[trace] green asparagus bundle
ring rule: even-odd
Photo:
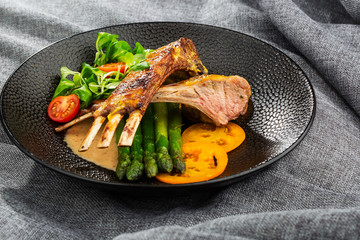
[[[146,176],[149,178],[155,177],[157,175],[158,171],[158,167],[156,162],[155,143],[154,123],[153,112],[153,104],[149,104],[149,105],[145,113],[141,122],[141,126],[143,134],[144,156],[144,163]]]
[[[157,164],[160,171],[165,172],[171,172],[173,168],[173,163],[168,151],[169,146],[168,135],[168,122],[167,103],[153,103],[154,111],[155,133],[155,143],[157,160]]]
[[[142,176],[144,171],[143,154],[142,142],[143,138],[142,134],[141,127],[138,127],[136,132],[134,138],[133,142],[131,146],[131,156],[132,158],[131,165],[127,167],[126,172],[126,176],[128,180],[133,181],[140,179]]]
[[[182,119],[179,104],[173,103],[152,103],[148,106],[140,125],[137,130],[131,147],[118,147],[118,164],[116,169],[116,173],[119,179],[123,179],[125,175],[128,180],[133,181],[140,179],[144,173],[149,178],[155,177],[159,171],[164,172],[170,172],[174,169],[182,174],[185,170],[185,163],[183,162],[181,148],[182,147],[181,132]],[[123,118],[116,130],[116,142],[118,142],[126,121]]]
[[[173,161],[174,168],[180,173],[184,173],[186,167],[182,157],[182,149],[181,151],[182,143],[181,135],[182,117],[181,112],[180,105],[176,103],[167,103],[168,111],[168,123],[169,145],[169,150],[171,157]]]
[[[130,148],[128,147],[118,147],[118,163],[116,169],[116,174],[120,181],[125,176],[126,172],[127,166],[129,166],[131,162],[130,152]],[[116,143],[118,143],[119,140],[125,124],[125,119],[122,119],[119,124],[115,132]]]

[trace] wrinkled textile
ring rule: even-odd
[[[14,146],[5,133],[4,129],[0,126],[0,239],[360,239],[360,32],[360,2],[356,0],[293,0],[159,1],[135,1],[89,0],[85,1],[1,0],[0,5],[0,89],[15,69],[30,56],[51,43],[80,32],[111,25],[135,22],[162,21],[184,21],[218,26],[242,32],[258,38],[280,49],[297,62],[309,78],[315,90],[317,104],[316,114],[313,125],[304,140],[291,152],[265,170],[239,182],[218,191],[179,197],[141,198],[115,194],[95,189],[52,171],[36,163]]]

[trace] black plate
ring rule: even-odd
[[[224,186],[239,180],[265,167],[279,159],[290,151],[304,138],[312,123],[315,111],[315,98],[311,84],[297,64],[279,50],[257,39],[241,33],[217,27],[188,23],[156,22],[158,23],[140,23],[112,26],[94,30],[75,35],[55,43],[35,54],[23,63],[10,77],[3,88],[1,96],[1,117],[4,128],[16,146],[36,161],[58,172],[99,186],[103,188],[125,192],[137,192],[153,194],[167,192],[179,192],[200,190]],[[55,133],[54,128],[55,124],[46,115],[47,106],[60,79],[60,66],[80,70],[82,62],[93,63],[95,49],[95,41],[100,31],[118,34],[120,39],[127,41],[133,46],[137,40],[146,48],[158,48],[184,36],[193,40],[203,62],[211,74],[238,75],[245,77],[251,85],[252,95],[247,115],[236,120],[245,130],[247,137],[240,147],[229,153],[229,163],[224,173],[216,179],[204,182],[178,185],[169,185],[155,181],[145,181],[134,183],[118,181],[114,173],[88,162],[77,156],[68,148],[63,140],[63,133]]]

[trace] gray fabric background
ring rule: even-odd
[[[219,26],[246,33],[261,39],[281,49],[299,64],[310,79],[315,89],[317,101],[317,111],[313,126],[303,141],[289,154],[264,171],[219,191],[185,197],[139,198],[113,194],[90,188],[35,163],[14,146],[0,125],[0,239],[255,239],[360,239],[360,26],[360,2],[356,0],[258,0],[220,1],[216,0],[200,1],[132,1],[90,0],[86,1],[0,0],[0,89],[15,69],[27,58],[44,47],[58,40],[83,31],[115,24],[152,21],[185,21]]]

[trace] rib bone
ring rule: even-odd
[[[119,123],[123,117],[123,116],[119,114],[114,114],[116,115],[112,116],[106,125],[102,134],[100,141],[97,146],[99,148],[105,148],[109,147],[111,140]]]
[[[119,141],[118,146],[131,146],[137,129],[141,121],[143,115],[141,114],[139,110],[134,110],[129,116],[124,127],[124,129],[121,136]]]
[[[106,118],[102,116],[97,116],[99,117],[95,117],[95,119],[90,129],[87,134],[87,135],[83,141],[83,142],[79,150],[80,151],[87,151],[90,146],[97,133],[101,127],[102,123],[104,122]]]
[[[55,128],[55,131],[59,132],[64,130],[80,122],[93,116],[93,112],[88,112],[90,113],[87,113],[65,124]]]

